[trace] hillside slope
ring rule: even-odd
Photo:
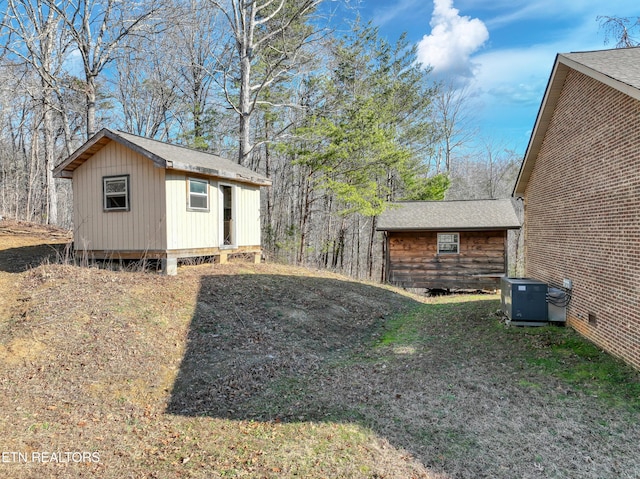
[[[249,404],[261,391],[285,388],[292,374],[303,375],[367,340],[389,314],[411,307],[413,300],[389,290],[356,283],[334,275],[275,265],[206,265],[181,268],[178,277],[166,277],[153,273],[113,271],[47,263],[47,256],[55,239],[45,231],[29,231],[14,229],[0,238],[0,277],[3,299],[0,326],[0,433],[3,451],[11,453],[0,466],[2,477],[287,477],[436,477],[406,453],[361,425],[304,418],[286,409],[261,419],[265,407]]]
[[[509,478],[640,477],[640,401],[640,375],[615,361],[566,328],[505,328],[494,314],[499,304],[495,295],[473,295],[423,299],[380,285],[357,282],[329,273],[278,265],[238,263],[181,267],[177,276],[51,264],[45,259],[65,237],[61,232],[34,231],[23,225],[4,235],[0,226],[0,453],[0,476],[8,478],[228,478]]]

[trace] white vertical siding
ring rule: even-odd
[[[187,174],[175,172],[167,172],[166,181],[168,249],[185,249],[219,247],[223,246],[222,235],[222,195],[219,184],[229,185],[233,187],[234,246],[255,246],[260,245],[260,191],[259,187],[236,183],[209,181],[209,212],[187,210],[188,196]]]
[[[177,172],[167,172],[166,179],[166,205],[168,240],[167,245],[168,249],[184,249],[217,247],[219,243],[218,232],[218,201],[217,186],[215,182],[209,181],[209,211],[191,211],[187,210],[188,202],[188,188],[187,179],[189,175]]]
[[[247,185],[238,185],[235,196],[236,202],[235,210],[237,217],[236,225],[237,243],[238,246],[256,246],[261,244],[260,204],[260,188]]]
[[[188,211],[188,174],[155,167],[150,160],[113,140],[75,170],[73,176],[74,200],[74,237],[77,249],[115,251],[173,250],[221,247],[222,201],[219,183],[209,178],[209,211]],[[261,241],[260,226],[260,187],[236,183],[224,183],[233,186],[234,246],[259,246]],[[130,211],[103,211],[103,177],[129,175],[129,193]]]
[[[154,166],[150,160],[122,145],[112,141],[74,171],[73,178],[74,200],[74,238],[77,249],[118,251],[119,250],[164,250],[166,246],[165,191],[163,186],[164,182],[165,170]],[[103,176],[129,175],[129,192],[130,210],[107,212],[103,211]]]

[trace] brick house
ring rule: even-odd
[[[568,324],[607,351],[640,368],[640,67],[640,48],[609,50],[564,54],[557,56],[514,191],[514,196],[524,199],[525,215],[524,235],[526,276],[548,282],[551,286],[561,287],[566,279],[572,281],[571,300],[567,312]]]

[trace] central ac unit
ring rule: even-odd
[[[513,324],[518,325],[536,326],[546,324],[548,320],[547,297],[548,285],[543,282],[528,278],[502,278],[501,285],[501,307],[502,311]]]

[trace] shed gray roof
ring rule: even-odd
[[[395,231],[440,230],[471,230],[516,229],[521,227],[511,199],[493,199],[491,200],[432,201],[421,201],[392,203],[388,209],[381,214],[378,220],[377,230]]]
[[[151,160],[157,167],[201,174],[247,183],[259,185],[270,185],[271,181],[266,177],[255,172],[232,161],[213,154],[142,137],[119,131],[115,131],[105,128],[100,131],[54,169],[54,175],[58,177],[71,178],[74,170],[111,141],[117,141]]]
[[[640,98],[640,47],[614,49],[558,54],[556,58],[527,149],[513,192],[514,196],[523,196],[549,125],[553,116],[567,76],[570,70],[575,70],[615,89],[639,101]]]

